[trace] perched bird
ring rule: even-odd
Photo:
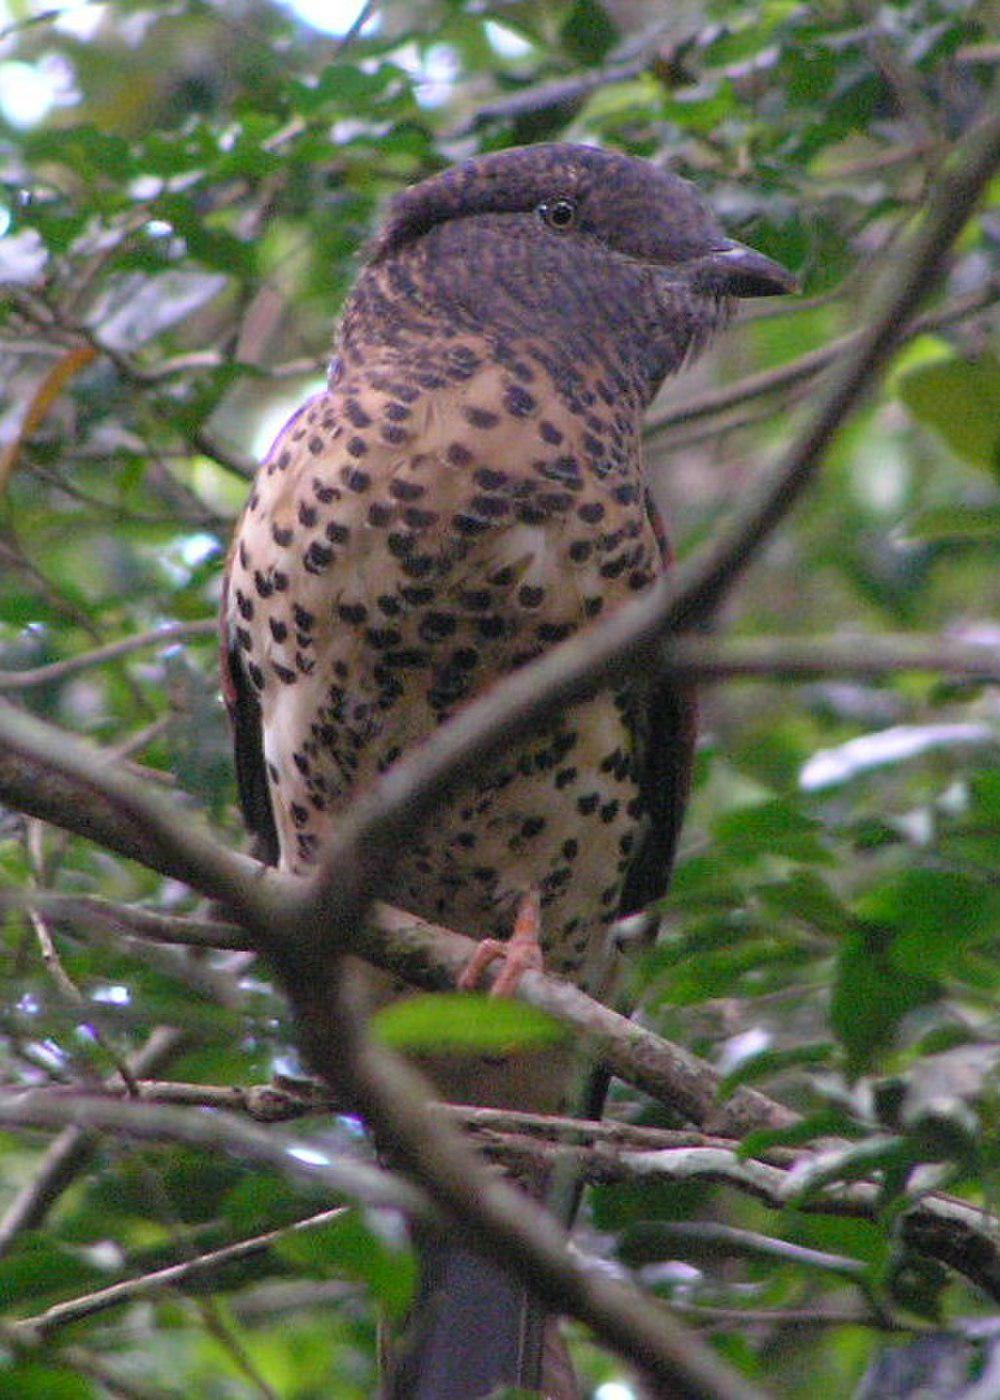
[[[406,752],[492,683],[645,590],[669,564],[669,551],[645,480],[640,437],[642,414],[664,378],[690,360],[728,315],[734,298],[788,292],[794,281],[778,264],[725,236],[694,188],[676,176],[627,155],[579,145],[549,144],[492,153],[443,172],[395,196],[344,310],[328,388],[306,402],[282,430],[262,467],[235,536],[222,608],[224,690],[234,722],[237,774],[244,813],[265,858],[289,871],[307,871],[346,804]],[[694,721],[690,695],[649,676],[596,692],[474,775],[434,821],[416,832],[380,891],[388,901],[486,942],[466,981],[474,982],[485,962],[511,949],[501,985],[538,963],[599,995],[607,966],[606,931],[613,921],[657,899],[665,890],[687,790]],[[497,1269],[455,1249],[434,1254],[424,1292],[438,1288],[437,1311],[395,1383],[394,1395],[469,1400],[503,1384],[539,1385],[538,1327],[522,1329],[522,1295]],[[453,1100],[552,1112],[565,1103],[571,1058],[550,1051],[433,1066],[440,1090]]]

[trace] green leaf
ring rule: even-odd
[[[938,985],[929,976],[903,970],[893,961],[893,932],[876,926],[860,925],[847,934],[839,959],[830,1009],[830,1023],[846,1051],[849,1073],[855,1077],[870,1066],[878,1052],[889,1045],[899,1023],[909,1011],[935,998]]]
[[[617,28],[599,0],[574,0],[560,27],[561,39],[566,50],[578,61],[585,64],[599,63],[619,37]]]
[[[711,908],[726,910],[739,905],[742,898],[742,888],[732,877],[716,849],[712,852],[700,852],[681,858],[672,876],[670,890],[670,904],[672,908],[689,908],[693,910],[705,910]]]
[[[907,533],[914,538],[933,541],[982,541],[992,543],[1000,539],[1000,505],[949,505],[928,508],[918,513],[907,525]]]
[[[960,964],[966,946],[995,937],[1000,931],[1000,891],[969,876],[946,871],[915,869],[905,872],[866,894],[857,904],[858,913],[869,922],[891,926],[895,932],[890,955],[891,964],[905,971],[936,978]]]
[[[154,202],[157,214],[170,223],[177,233],[183,237],[191,254],[205,265],[226,272],[250,276],[255,269],[256,255],[253,247],[223,228],[208,225],[191,200],[185,195],[171,193],[162,195]]]
[[[942,1296],[950,1282],[948,1272],[940,1262],[904,1248],[889,1258],[883,1271],[883,1284],[892,1299],[908,1311],[932,1320],[941,1320]],[[970,1382],[974,1381],[976,1368],[967,1362]],[[920,1384],[919,1389],[929,1395],[933,1391]],[[925,1338],[933,1344],[933,1336]],[[949,1383],[953,1375],[949,1367]]]
[[[971,810],[974,819],[989,824],[1000,831],[1000,769],[982,769],[974,775],[971,782]]]
[[[565,1038],[566,1032],[554,1019],[533,1007],[505,998],[452,993],[406,997],[381,1009],[372,1019],[372,1030],[382,1042],[394,1049],[415,1052],[479,1052],[502,1053],[551,1045]]]
[[[410,1304],[416,1279],[416,1261],[408,1247],[389,1243],[383,1233],[374,1228],[361,1211],[349,1208],[326,1225],[289,1235],[276,1245],[279,1256],[316,1272],[321,1276],[342,1275],[366,1283],[390,1318],[402,1318]]]
[[[67,1367],[26,1360],[7,1367],[0,1364],[0,1400],[93,1400],[97,1393],[84,1378]]]
[[[839,1109],[827,1108],[810,1114],[806,1117],[788,1125],[773,1129],[758,1129],[747,1134],[740,1143],[737,1155],[747,1158],[761,1155],[773,1146],[794,1146],[805,1145],[818,1138],[831,1137],[855,1138],[861,1135],[863,1130],[857,1122]]]
[[[794,1174],[799,1199],[805,1201],[814,1196],[825,1186],[865,1178],[878,1171],[890,1171],[901,1177],[905,1177],[906,1171],[912,1164],[912,1153],[910,1145],[905,1139],[890,1135],[873,1135],[862,1141],[818,1155],[814,1159],[797,1163]]]
[[[43,129],[30,134],[26,139],[26,150],[35,161],[57,161],[84,176],[101,175],[116,184],[135,170],[135,165],[129,145],[121,136],[103,131],[93,125],[85,123],[60,129]]]
[[[915,418],[935,431],[955,453],[974,465],[1000,475],[1000,360],[991,354],[974,360],[956,359],[917,368],[903,378],[899,387],[900,397]]]
[[[720,1081],[718,1092],[719,1098],[726,1098],[741,1084],[754,1083],[787,1070],[803,1066],[828,1065],[834,1050],[832,1043],[824,1041],[780,1049],[768,1049],[746,1057]]]
[[[315,83],[294,83],[291,88],[297,109],[307,116],[329,107],[336,111],[354,113],[377,109],[386,96],[399,95],[406,91],[407,78],[402,69],[392,63],[383,63],[370,73],[355,65],[345,64],[332,64],[323,69]]]
[[[248,1236],[293,1223],[303,1216],[303,1203],[301,1190],[293,1186],[284,1178],[256,1170],[239,1181],[227,1195],[224,1204],[224,1216],[234,1235]]]
[[[775,799],[738,808],[724,813],[715,820],[712,827],[713,837],[732,861],[743,863],[751,862],[761,856],[775,856],[810,863],[830,863],[832,858],[819,838],[822,827],[818,822],[806,816],[790,803]]]
[[[795,870],[786,880],[757,886],[757,895],[764,906],[802,921],[824,934],[838,937],[852,921],[851,912],[836,896],[823,879],[812,869]]]
[[[23,1308],[33,1300],[48,1297],[54,1293],[62,1297],[69,1291],[82,1291],[100,1286],[110,1281],[108,1272],[90,1263],[79,1252],[49,1238],[32,1233],[23,1238],[0,1265],[0,1295],[10,1304]]]
[[[732,947],[695,953],[682,959],[657,958],[660,948],[651,954],[647,969],[663,973],[662,1002],[675,1006],[690,1005],[729,995],[761,994],[771,990],[775,981],[787,984],[789,968],[799,965],[811,955],[796,941],[746,933]],[[769,981],[764,976],[773,967],[774,971]]]

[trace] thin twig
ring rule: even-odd
[[[489,124],[504,121],[514,121],[537,112],[578,103],[595,91],[618,83],[632,81],[648,71],[656,53],[645,53],[630,61],[523,88],[510,95],[492,102],[478,105],[474,114],[455,128],[451,135],[455,137],[466,136]]]
[[[792,1242],[719,1222],[703,1221],[653,1221],[633,1228],[625,1245],[624,1261],[633,1267],[667,1257],[692,1259],[729,1258],[736,1256],[772,1258],[802,1268],[831,1273],[855,1281],[864,1279],[868,1271],[867,1264],[853,1258],[799,1245]]]
[[[761,1327],[777,1331],[788,1329],[815,1329],[847,1326],[864,1327],[890,1332],[921,1333],[937,1329],[933,1325],[913,1320],[904,1321],[885,1317],[873,1311],[856,1308],[829,1309],[819,1305],[814,1308],[748,1309],[697,1304],[671,1298],[669,1305],[671,1310],[692,1324],[701,1322],[715,1330],[723,1328],[745,1334],[749,1329]]]
[[[648,441],[669,430],[707,418],[713,418],[762,396],[782,391],[811,380],[832,365],[849,360],[860,344],[865,332],[857,332],[840,338],[809,352],[786,364],[748,376],[730,385],[651,413],[646,420],[645,435]],[[1000,282],[993,280],[985,283],[981,288],[936,310],[915,318],[906,331],[906,338],[939,331],[963,321],[994,304],[1000,297]]]
[[[159,1269],[53,1305],[40,1313],[21,1319],[13,1325],[16,1331],[44,1338],[59,1328],[117,1307],[173,1289],[204,1282],[232,1263],[250,1258],[295,1235],[326,1226],[345,1214],[347,1207],[337,1207],[320,1212],[281,1228],[272,1230]]]
[[[174,945],[225,950],[245,950],[250,946],[247,934],[239,925],[180,915],[168,915],[134,905],[126,905],[94,897],[2,889],[0,893],[0,910],[25,908],[32,906],[45,910],[54,921],[82,928],[105,929],[128,936]]]
[[[0,1219],[0,1259],[6,1254],[23,1232],[39,1226],[50,1208],[84,1168],[90,1158],[94,1145],[94,1138],[77,1127],[66,1127],[49,1146],[33,1173],[32,1178],[15,1196]],[[143,1076],[164,1065],[182,1044],[183,1037],[173,1029],[159,1028],[154,1030],[145,1044],[127,1063],[134,1076]],[[108,1082],[111,1089],[115,1087],[116,1077],[112,1076]]]
[[[153,646],[164,646],[182,640],[216,636],[218,628],[215,620],[199,620],[190,622],[175,622],[95,648],[85,653],[56,662],[21,671],[0,671],[0,690],[14,692],[60,681],[83,670],[106,664],[138,650]]]

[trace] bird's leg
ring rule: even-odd
[[[530,970],[543,971],[543,960],[540,942],[541,920],[541,908],[540,895],[536,889],[531,889],[523,895],[519,902],[511,936],[506,942],[495,939],[483,939],[456,982],[460,990],[475,990],[480,982],[484,971],[494,961],[503,959],[504,965],[494,982],[491,992],[493,996],[510,996],[515,992],[525,971]]]

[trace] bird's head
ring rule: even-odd
[[[398,326],[406,317],[408,303],[446,313],[458,330],[480,327],[547,340],[551,356],[576,364],[596,356],[616,359],[646,401],[666,374],[679,368],[727,315],[734,298],[774,295],[794,290],[795,278],[776,262],[725,235],[703,198],[689,182],[646,161],[589,146],[555,143],[510,149],[481,156],[446,170],[396,195],[367,261],[383,295],[375,302]]]
[[[397,194],[373,251],[376,260],[384,259],[443,224],[506,215],[523,235],[564,241],[567,247],[599,248],[661,270],[690,284],[693,290],[716,296],[755,297],[795,291],[796,279],[778,263],[725,235],[699,192],[689,182],[650,163],[616,152],[580,145],[553,143],[504,150],[466,161]]]

